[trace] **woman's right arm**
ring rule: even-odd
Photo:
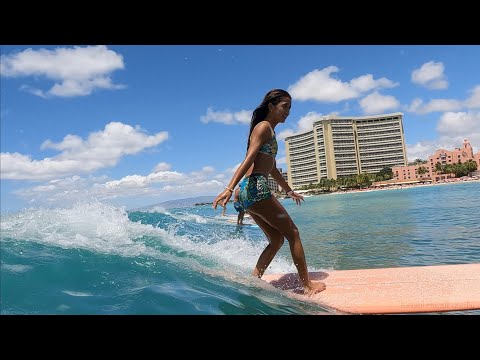
[[[221,192],[213,202],[213,208],[216,209],[217,205],[221,200],[225,199],[222,204],[226,204],[230,198],[236,186],[254,162],[255,159],[262,144],[269,140],[271,134],[270,127],[266,124],[258,124],[254,129],[251,136],[250,141],[250,145],[244,160],[237,169],[228,185],[227,186],[224,191]]]

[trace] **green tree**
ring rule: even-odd
[[[320,180],[319,184],[321,189],[322,189],[323,192],[327,191],[326,190],[327,185],[326,187],[326,185],[327,179],[323,177]]]
[[[375,178],[376,178],[377,181],[388,180],[393,178],[393,172],[391,167],[384,167],[377,173]]]
[[[469,174],[477,170],[478,167],[476,162],[470,159],[465,164],[467,170]]]
[[[443,174],[448,174],[455,173],[455,165],[453,164],[447,164],[443,166],[442,169]]]
[[[413,163],[409,163],[409,165],[416,165],[423,164],[427,163],[427,160],[425,160],[417,158],[417,159],[414,160]]]
[[[418,170],[416,171],[418,171],[418,175],[423,178],[422,174],[423,175],[425,174],[428,173],[428,169],[427,168],[423,166],[419,166]]]
[[[468,175],[468,171],[466,165],[461,163],[457,164],[454,164],[453,167],[453,172],[455,175],[455,177],[460,177]]]

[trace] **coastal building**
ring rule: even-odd
[[[289,185],[294,189],[313,183],[319,183],[321,178],[335,179],[339,176],[357,175],[365,172],[370,173],[377,173],[385,167],[407,164],[407,159],[403,127],[403,113],[392,113],[372,116],[350,117],[326,116],[315,122],[311,131],[285,138],[285,143]]]
[[[442,165],[462,163],[472,160],[477,163],[477,169],[480,169],[480,151],[474,154],[471,144],[466,137],[461,148],[455,148],[452,152],[445,149],[438,149],[433,155],[428,158],[427,163],[414,165],[392,167],[393,176],[393,180],[399,181],[416,180],[430,180],[434,182],[442,181],[454,177],[454,174],[439,174],[436,170],[436,164],[439,163]]]
[[[271,175],[268,175],[268,177],[267,182],[270,190],[276,192],[280,192],[281,187],[278,184],[273,178]],[[277,168],[282,175],[285,180],[288,184],[288,177],[287,172],[282,171],[282,168]]]

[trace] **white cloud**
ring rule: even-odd
[[[278,139],[284,140],[287,137],[292,136],[300,133],[292,129],[286,129],[278,134]]]
[[[65,206],[81,200],[86,201],[94,199],[111,203],[117,202],[123,204],[133,201],[137,202],[143,199],[150,204],[167,200],[219,193],[224,188],[231,177],[230,169],[224,173],[212,174],[213,167],[205,166],[202,170],[186,174],[175,171],[162,171],[145,175],[128,175],[116,180],[108,180],[104,177],[98,178],[93,177],[83,178],[76,176],[60,179],[56,179],[40,185],[15,191],[16,195],[38,205],[58,205]]]
[[[436,143],[431,142],[427,141],[419,142],[413,145],[407,144],[407,152],[408,162],[412,162],[417,159],[427,160],[429,156],[433,155],[437,149],[436,147]]]
[[[339,71],[338,67],[330,66],[321,70],[317,69],[305,75],[293,85],[289,86],[288,90],[293,99],[302,101],[313,100],[327,102],[336,102],[357,97],[358,93],[353,89],[348,84],[336,79],[330,77],[331,73]]]
[[[155,183],[164,182],[171,182],[183,179],[183,175],[177,172],[163,171],[161,172],[152,173],[146,176],[136,175],[129,175],[124,177],[119,180],[110,181],[105,183],[105,187],[108,189],[129,188],[129,189],[136,188],[144,188],[151,185]]]
[[[242,110],[237,112],[221,111],[215,111],[210,107],[208,107],[206,115],[201,116],[200,121],[204,123],[214,122],[221,123],[229,125],[240,124],[250,124],[251,118],[253,111],[247,110]]]
[[[281,132],[277,135],[277,139],[283,140],[287,137],[294,135],[301,134],[313,130],[313,123],[324,118],[325,117],[329,117],[336,116],[340,113],[336,112],[332,112],[326,115],[319,114],[313,111],[314,112],[309,112],[298,121],[294,129],[287,129]]]
[[[312,71],[301,78],[294,84],[287,88],[293,99],[302,101],[311,100],[322,102],[337,102],[359,97],[363,93],[373,89],[386,88],[390,88],[399,85],[384,77],[376,80],[375,81],[370,73],[353,79],[349,82],[343,82],[335,78],[331,77],[331,74],[340,71],[336,66],[330,66],[321,70],[317,69]]]
[[[171,165],[165,162],[159,162],[155,167],[152,172],[156,173],[157,172],[166,171],[171,169]]]
[[[457,136],[462,138],[471,134],[475,134],[480,135],[480,112],[475,113],[471,112],[456,112],[458,113],[451,112],[447,112],[441,116],[439,123],[437,125],[437,131],[441,134],[445,136],[450,136],[454,137]]]
[[[444,70],[444,66],[442,62],[438,62],[430,61],[431,62],[424,63],[419,69],[415,69],[412,73],[411,77],[411,81],[416,84],[423,86],[429,89],[439,90],[448,88],[448,82],[445,77]]]
[[[45,98],[45,99],[49,97],[41,90],[24,84],[20,86],[20,90],[31,93],[39,97]]]
[[[413,162],[416,158],[427,159],[439,149],[451,150],[462,146],[464,138],[467,138],[472,146],[475,153],[479,151],[480,143],[480,112],[447,112],[441,116],[437,126],[439,137],[432,141],[420,141],[413,145],[407,144],[407,150],[408,160]]]
[[[104,46],[92,46],[82,47],[76,46],[72,48],[57,48],[53,50],[41,49],[37,50],[27,49],[14,54],[0,56],[0,75],[7,77],[43,77],[56,83],[47,91],[35,88],[30,85],[24,85],[20,88],[43,98],[53,97],[64,97],[85,96],[90,94],[96,89],[123,89],[124,85],[114,84],[110,77],[111,73],[125,67],[122,55],[118,54]]]
[[[205,180],[207,181],[198,182],[183,184],[176,183],[167,185],[160,190],[175,195],[175,198],[182,197],[198,196],[199,194],[214,193],[218,193],[224,189],[224,185],[216,180]]]
[[[49,204],[61,201],[62,205],[74,203],[75,201],[87,199],[94,196],[93,194],[92,187],[95,184],[106,180],[105,176],[99,177],[94,177],[82,178],[78,176],[74,176],[65,178],[52,180],[44,184],[32,187],[20,189],[13,192],[15,195],[28,200],[33,203],[44,204]]]
[[[215,171],[214,167],[210,166],[206,166],[202,168],[202,172],[207,173],[205,174],[213,173]]]
[[[233,166],[234,167],[228,168],[226,169],[225,172],[228,176],[232,177],[235,172],[241,164],[242,163],[238,163]]]
[[[394,110],[400,107],[400,103],[395,97],[388,95],[382,95],[375,91],[362,99],[359,102],[360,105],[365,114],[374,114],[383,113],[388,110]]]
[[[413,112],[420,114],[424,114],[434,112],[438,112],[457,111],[463,109],[471,109],[480,108],[480,85],[478,85],[469,92],[471,93],[470,97],[465,100],[447,99],[433,99],[429,102],[423,105],[423,101],[419,98],[413,99],[410,105],[404,107],[406,111]]]
[[[211,176],[211,174],[215,172],[215,170],[213,167],[209,166],[206,166],[202,168],[201,171],[195,171],[190,173],[190,176],[197,178],[205,178]]]
[[[417,98],[413,99],[410,105],[406,106],[405,105],[405,110],[409,112],[417,112],[418,109],[420,109],[423,102],[420,98]]]
[[[278,134],[278,139],[283,140],[287,137],[297,134],[308,132],[313,130],[313,124],[314,122],[322,119],[324,117],[320,114],[315,112],[309,112],[300,119],[296,125],[296,129],[287,129],[283,131]]]
[[[284,157],[280,157],[276,159],[277,168],[278,167],[282,167],[279,165],[285,165],[285,167],[287,163],[286,160],[286,156],[282,156]],[[283,172],[284,171],[287,170],[282,168]]]
[[[457,100],[451,99],[432,99],[428,104],[423,104],[422,100],[418,98],[414,99],[409,107],[407,107],[407,111],[414,112],[418,114],[424,114],[433,112],[437,112],[454,111],[462,109],[462,102]]]
[[[377,80],[373,80],[373,75],[368,74],[355,78],[350,81],[351,87],[361,93],[367,92],[373,89],[386,88],[392,88],[398,86],[399,84],[392,81],[384,77]]]
[[[122,156],[135,154],[147,148],[156,146],[168,138],[168,132],[160,132],[151,136],[145,134],[140,127],[134,127],[118,122],[110,122],[103,131],[91,133],[86,141],[77,136],[69,134],[59,144],[47,139],[42,145],[42,149],[50,148],[62,151],[59,155],[41,160],[35,160],[26,155],[15,153],[0,153],[0,161],[2,179],[33,180],[46,180],[60,177],[92,172],[102,168],[115,166]]]
[[[468,108],[474,109],[475,108],[480,108],[480,85],[478,85],[470,92],[472,93],[470,97],[465,101],[465,106]]]
[[[313,128],[313,124],[314,122],[319,120],[323,117],[319,114],[315,112],[308,112],[305,116],[301,117],[299,121],[298,120],[297,128],[299,133],[304,132],[311,131]]]

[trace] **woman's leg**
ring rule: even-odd
[[[280,232],[271,226],[263,220],[260,216],[250,213],[251,216],[257,224],[263,231],[267,237],[269,241],[269,243],[260,256],[255,267],[253,271],[253,275],[260,278],[273,259],[276,254],[283,244],[284,242],[284,238]]]
[[[255,203],[248,208],[248,212],[253,216],[259,217],[271,227],[275,229],[284,237],[289,241],[290,251],[294,262],[304,287],[304,294],[311,295],[325,289],[325,284],[318,282],[314,283],[310,281],[303,247],[300,238],[298,229],[285,209],[275,197],[271,197]]]

